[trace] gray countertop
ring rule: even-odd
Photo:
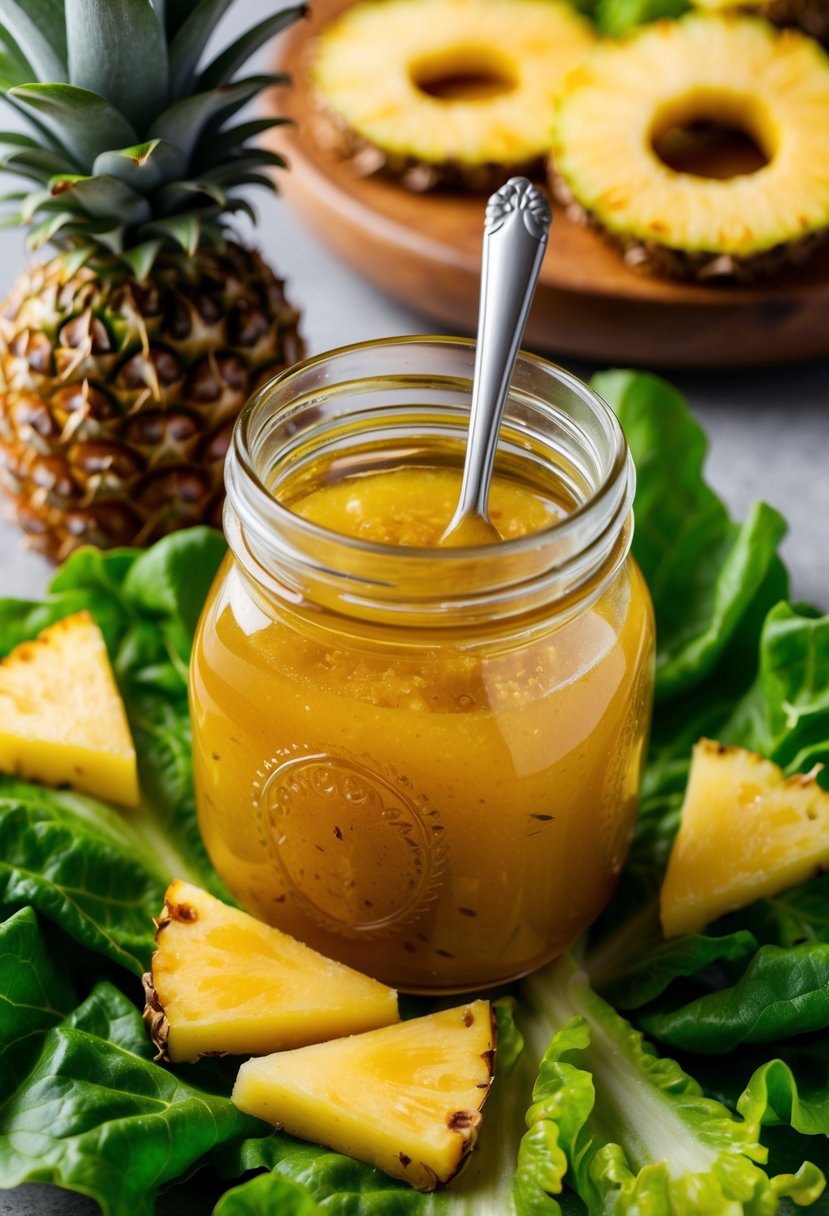
[[[829,366],[825,365],[727,374],[669,375],[686,394],[710,436],[709,478],[740,519],[752,501],[761,497],[781,510],[791,526],[783,551],[791,572],[793,597],[829,606]],[[262,221],[254,239],[278,273],[287,279],[291,300],[304,310],[303,329],[310,353],[379,336],[434,331],[433,324],[376,292],[328,253],[318,240],[280,201],[262,196],[258,201]],[[0,522],[0,587],[4,594],[34,598],[41,594],[51,570],[41,558],[23,549],[15,526]],[[0,1216],[87,1216],[98,1209],[91,1201],[38,1185],[0,1194]],[[0,291],[5,291],[24,260],[21,234],[4,230],[0,232]],[[159,1214],[183,1213],[193,1216],[211,1212],[211,1196],[188,1187],[186,1194],[174,1191],[159,1204]],[[243,19],[247,26],[270,10],[269,0],[246,0]],[[584,376],[594,369],[579,364],[572,369]],[[241,24],[242,18],[231,14],[231,23]]]

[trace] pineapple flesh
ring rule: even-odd
[[[315,130],[318,141],[353,162],[355,170],[363,174],[380,171],[397,176],[411,189],[420,190],[447,183],[482,189],[500,183],[512,173],[539,163],[549,148],[553,109],[568,72],[584,59],[596,40],[589,23],[562,0],[387,0],[383,3],[357,3],[324,29],[316,45],[312,79],[319,112]]]
[[[462,1167],[475,1144],[493,1074],[495,1043],[493,1014],[489,1001],[478,1001],[360,1035],[248,1061],[241,1066],[231,1099],[242,1110],[284,1128],[290,1134],[319,1143],[372,1165],[424,1192],[449,1183]]]
[[[226,904],[198,888],[178,879],[169,886],[157,930],[151,975],[144,978],[148,1002],[144,1013],[160,1056],[174,1062],[191,1061],[207,1053],[255,1054],[277,1051],[388,1025],[398,1020],[396,991],[358,972],[326,958],[295,939]]]
[[[3,90],[32,131],[0,133],[0,169],[19,180],[11,195],[33,251],[53,246],[57,256],[25,269],[0,308],[0,482],[32,546],[59,561],[79,545],[146,544],[184,525],[221,522],[223,460],[233,422],[252,390],[303,355],[297,312],[287,300],[280,280],[255,251],[232,239],[232,217],[238,212],[256,218],[246,196],[252,187],[274,188],[268,173],[281,159],[255,142],[279,118],[237,121],[238,110],[281,77],[237,75],[248,54],[306,10],[302,5],[277,11],[211,60],[205,52],[214,25],[200,4],[165,4],[158,0],[78,0],[41,36],[39,0],[21,0],[4,12]],[[107,29],[106,53],[80,36],[96,28]]]
[[[829,795],[817,784],[816,771],[787,777],[777,765],[753,752],[703,739],[695,745],[678,834],[673,846],[661,892],[661,920],[666,937],[695,932],[720,916],[803,881],[829,865]]]
[[[22,643],[0,662],[0,770],[55,786],[68,785],[85,794],[132,807],[138,802],[136,756],[123,704],[111,669],[103,636],[87,611],[63,619],[45,629],[34,640]]]
[[[680,20],[656,22],[617,44],[607,43],[571,80],[571,85],[559,108],[551,163],[556,194],[572,204],[570,215],[591,221],[623,248],[629,265],[675,277],[759,277],[805,257],[824,239],[829,225],[829,58],[815,41],[793,30],[780,31],[755,17],[693,13]],[[707,124],[709,128],[736,130],[755,146],[761,168],[718,177],[669,167],[654,150],[659,141],[677,133],[689,136]]]

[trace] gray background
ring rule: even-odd
[[[829,362],[809,366],[750,372],[684,375],[669,373],[670,378],[686,393],[710,437],[709,479],[741,519],[754,499],[763,498],[781,510],[791,525],[783,550],[792,575],[793,596],[829,606]],[[281,201],[259,197],[260,224],[256,234],[242,232],[257,243],[276,271],[287,279],[291,299],[304,313],[303,332],[311,353],[344,344],[387,335],[434,332],[434,324],[374,291],[328,253],[317,237]],[[18,532],[12,522],[0,522],[0,591],[7,596],[34,597],[41,596],[51,568],[41,558],[22,549]],[[0,1195],[0,1216],[83,1216],[98,1210],[91,1202],[40,1185]],[[173,1192],[159,1206],[160,1215],[200,1216],[212,1209],[211,1194],[190,1188]],[[21,233],[0,230],[0,291],[5,292],[25,259]],[[223,28],[229,33],[248,27],[274,9],[273,0],[248,0],[232,11]],[[581,376],[596,369],[561,359]]]

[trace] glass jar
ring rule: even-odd
[[[493,545],[473,548],[407,548],[346,536],[303,518],[289,505],[338,479],[380,470],[443,468],[462,465],[474,358],[472,341],[405,337],[322,354],[280,375],[251,400],[239,418],[227,462],[225,524],[230,550],[203,612],[192,661],[191,694],[197,803],[204,842],[218,873],[245,908],[317,949],[407,991],[461,991],[507,981],[536,968],[567,947],[604,907],[624,861],[634,819],[651,707],[653,627],[649,596],[630,552],[634,473],[616,417],[586,385],[542,359],[520,355],[502,427],[496,473],[565,504],[563,517],[540,530]]]

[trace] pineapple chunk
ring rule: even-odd
[[[144,978],[148,1004],[144,1013],[161,1058],[189,1062],[206,1053],[267,1053],[388,1025],[398,1020],[397,993],[377,981],[321,955],[299,941],[227,905],[200,889],[178,879],[168,887],[156,937],[158,948],[153,957],[151,975]]]
[[[661,892],[661,920],[667,937],[697,931],[717,917],[801,882],[829,864],[829,795],[817,783],[815,773],[786,777],[776,764],[750,751],[702,739],[695,745],[679,831],[674,843]]]
[[[458,1173],[474,1145],[492,1078],[495,1049],[495,1028],[490,1002],[479,1001],[360,1035],[248,1061],[241,1066],[231,1099],[241,1110],[283,1127],[288,1133],[314,1141],[375,1166],[425,1192],[448,1182]]]
[[[69,784],[81,792],[125,805],[136,805],[138,798],[136,756],[122,701],[113,676],[103,636],[87,611],[66,617],[41,632],[36,639],[19,644],[0,664],[0,770],[53,785]]]

